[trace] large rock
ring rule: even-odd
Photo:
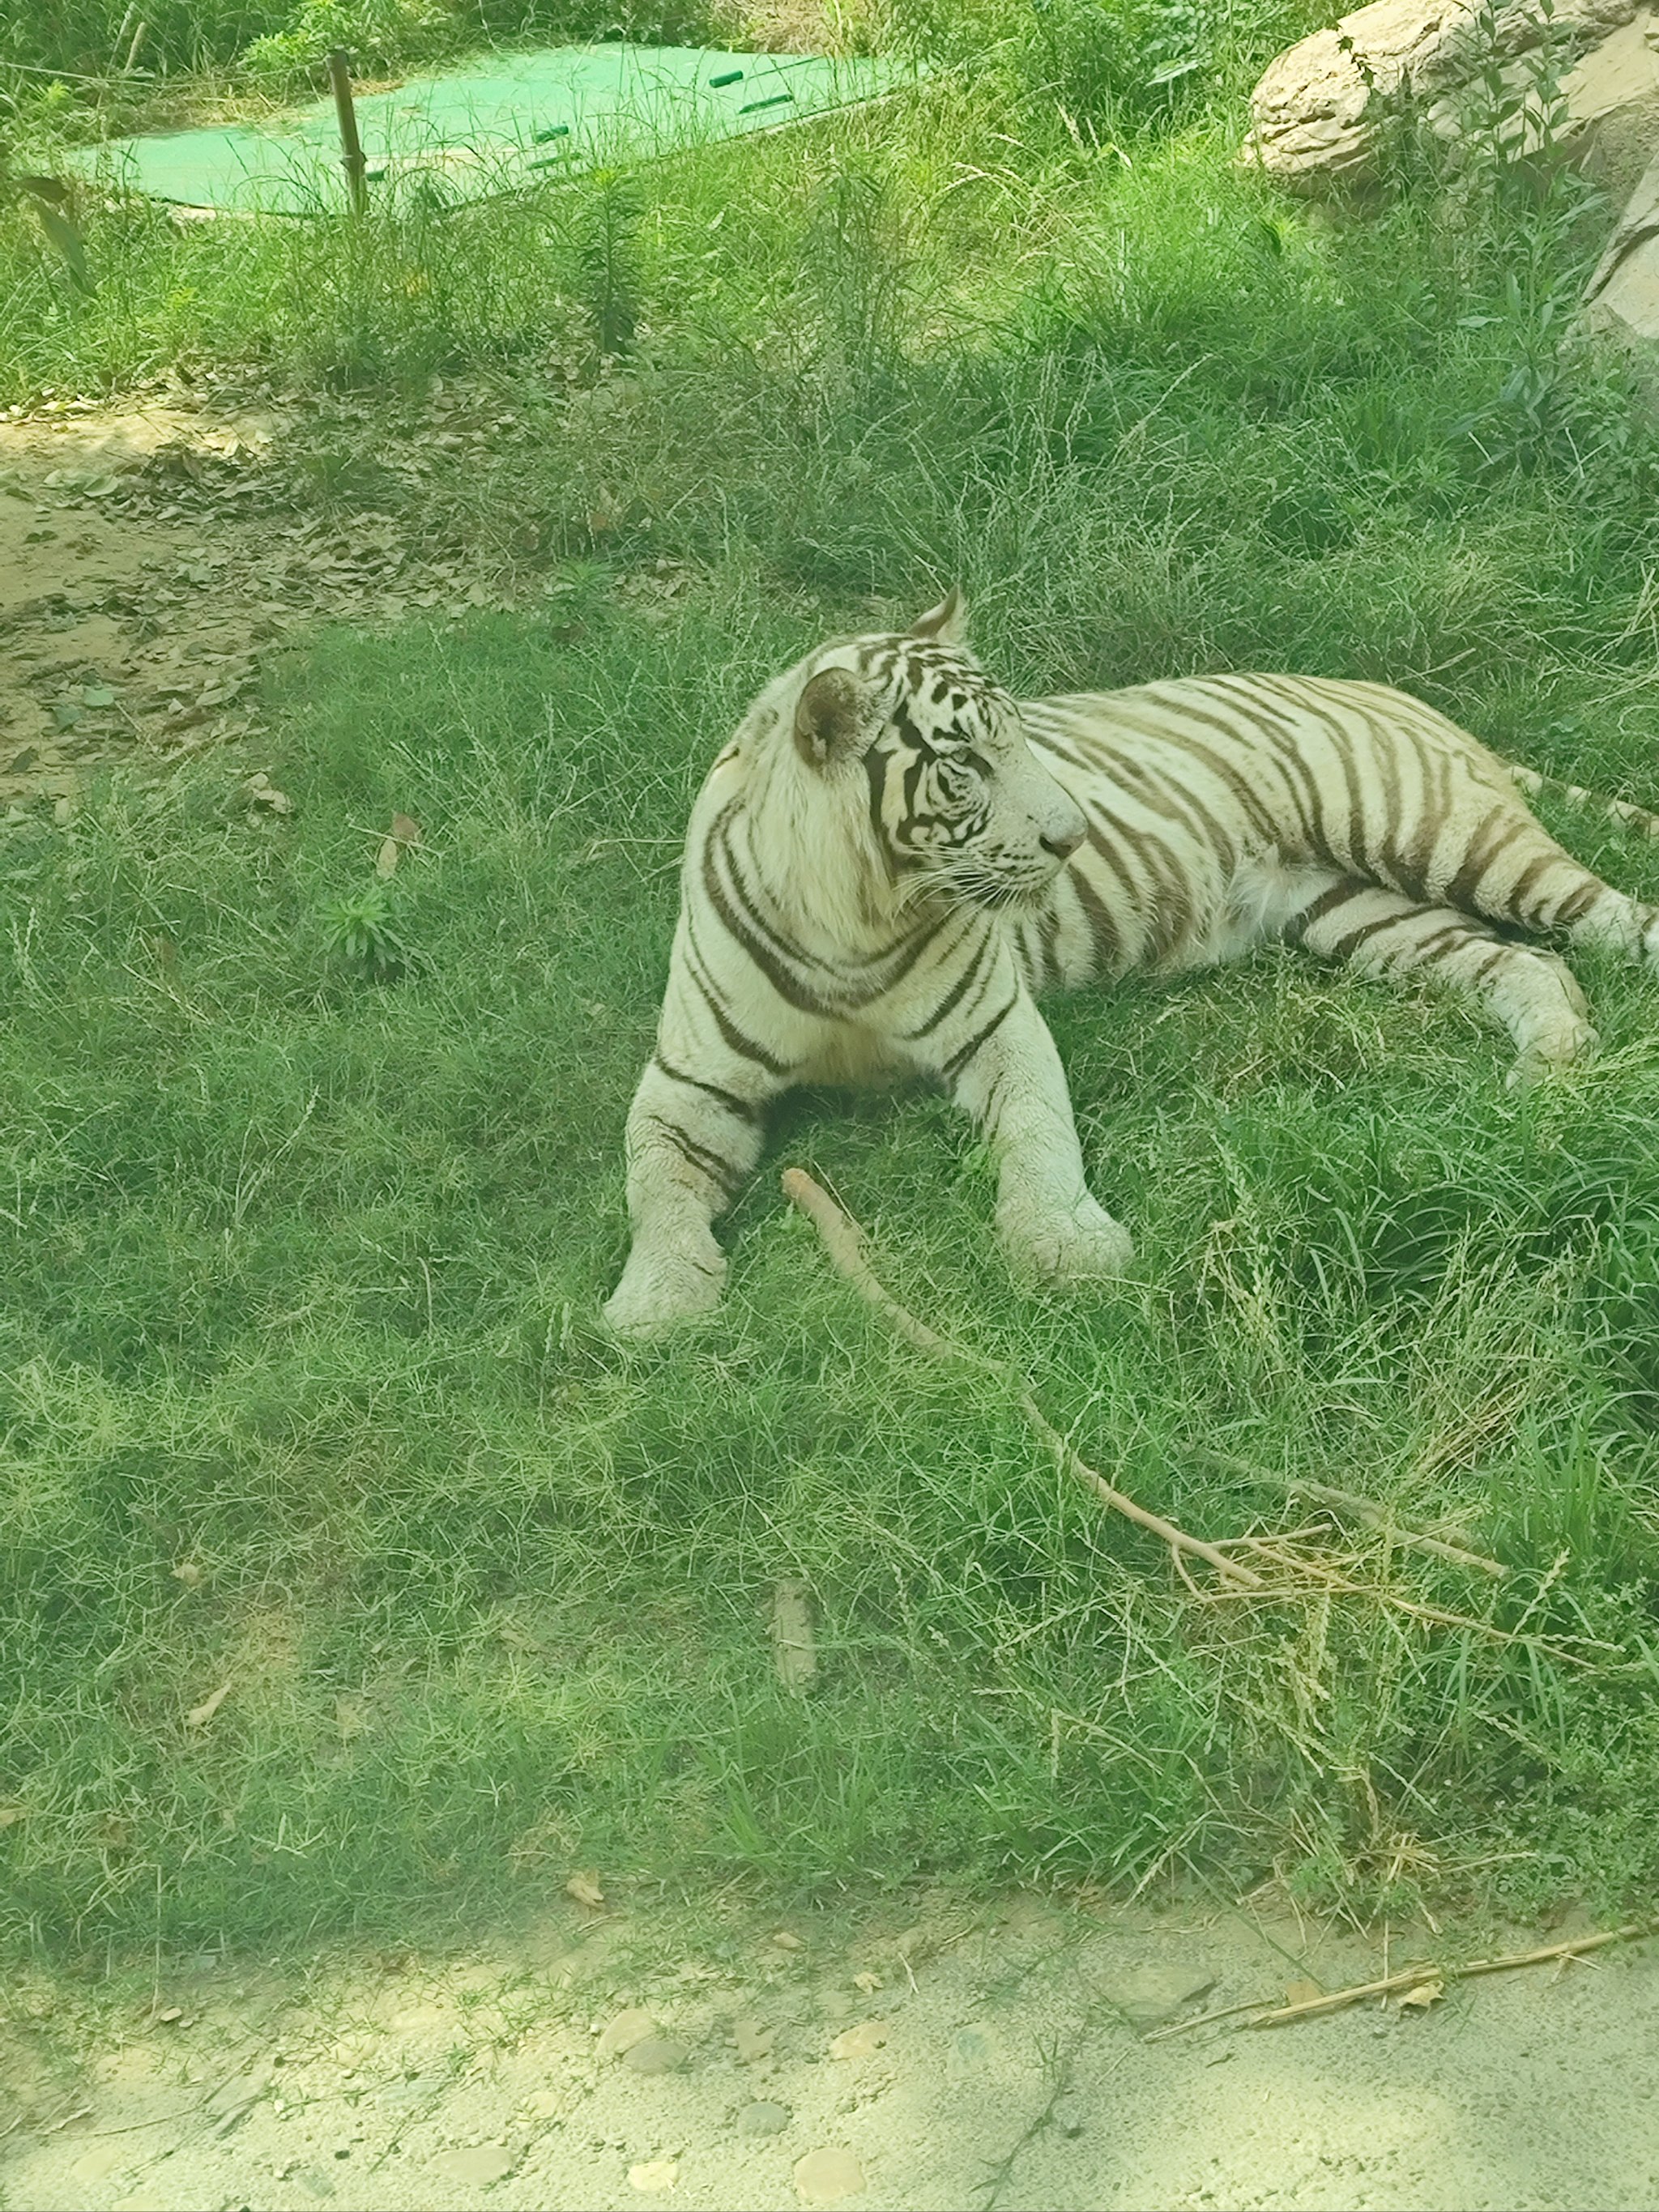
[[[1585,291],[1584,319],[1590,328],[1613,339],[1626,350],[1650,401],[1659,405],[1659,157],[1656,157],[1640,180]]]
[[[1563,84],[1571,123],[1561,143],[1574,162],[1617,203],[1633,192],[1659,146],[1659,15],[1645,10],[1589,52]]]
[[[1425,105],[1431,126],[1449,138],[1456,131],[1456,94],[1469,83],[1492,50],[1485,25],[1490,24],[1498,63],[1510,82],[1523,82],[1536,55],[1552,38],[1568,61],[1587,55],[1637,21],[1639,0],[1559,0],[1547,17],[1535,0],[1498,0],[1490,15],[1473,0],[1376,0],[1298,43],[1272,63],[1252,95],[1252,126],[1246,155],[1282,183],[1306,191],[1368,179],[1376,158],[1378,127],[1372,94],[1392,99],[1405,83]],[[1603,111],[1619,103],[1604,70],[1584,86],[1583,97]],[[1648,51],[1639,37],[1632,51]]]

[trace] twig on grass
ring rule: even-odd
[[[1198,1455],[1218,1468],[1289,1494],[1304,1496],[1333,1507],[1388,1534],[1397,1544],[1426,1552],[1499,1580],[1508,1572],[1501,1563],[1439,1538],[1401,1526],[1386,1509],[1359,1494],[1333,1485],[1297,1475],[1281,1474],[1215,1448],[1202,1444],[1193,1447]]]
[[[1209,2024],[1253,2012],[1256,2016],[1241,2024],[1253,2030],[1285,2025],[1334,2012],[1374,1996],[1383,1997],[1435,1980],[1445,1982],[1471,1978],[1577,1956],[1619,1942],[1639,1940],[1659,1933],[1659,1917],[1527,1951],[1450,1966],[1419,1963],[1376,1979],[1285,2005],[1270,2007],[1262,2001],[1234,2004],[1161,2028],[1142,2039],[1149,2043],[1160,2041]]]
[[[862,1229],[809,1174],[793,1167],[781,1174],[783,1194],[813,1223],[834,1265],[908,1342],[933,1359],[972,1366],[1010,1389],[1024,1417],[1046,1443],[1061,1468],[1085,1483],[1107,1506],[1157,1535],[1169,1546],[1178,1566],[1183,1553],[1205,1559],[1225,1580],[1243,1589],[1263,1589],[1261,1578],[1215,1547],[1193,1537],[1140,1505],[1085,1463],[1042,1413],[1022,1379],[993,1359],[939,1334],[908,1311],[886,1291],[868,1265]]]
[[[1367,1596],[1409,1615],[1437,1625],[1468,1630],[1500,1644],[1527,1646],[1570,1665],[1588,1666],[1594,1662],[1584,1655],[1553,1639],[1502,1627],[1474,1616],[1407,1598],[1382,1586],[1358,1582],[1323,1563],[1284,1551],[1274,1540],[1249,1537],[1241,1540],[1257,1558],[1346,1595]],[[1285,1595],[1284,1585],[1267,1585],[1262,1593],[1271,1598]],[[1206,1603],[1227,1594],[1194,1590],[1194,1595]]]

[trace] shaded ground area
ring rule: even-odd
[[[524,560],[540,550],[534,534],[507,520],[503,544],[482,548],[431,486],[486,447],[498,465],[532,430],[526,411],[473,384],[440,380],[403,411],[308,403],[269,390],[199,403],[176,385],[119,410],[70,402],[62,411],[0,421],[0,808],[35,799],[70,799],[89,775],[121,763],[148,771],[211,744],[256,734],[255,679],[264,658],[296,627],[338,619],[364,629],[520,599],[544,580]],[[367,443],[378,449],[372,464],[354,458]]]
[[[1460,1985],[1428,2009],[1367,2005],[1288,2029],[1252,2033],[1224,2022],[1148,2043],[1149,2026],[1280,1991],[1304,1979],[1339,1988],[1378,1971],[1377,1944],[1250,1910],[1177,1915],[1063,1905],[1023,1895],[980,1911],[932,1902],[769,1927],[738,1913],[557,1909],[520,1939],[485,1955],[341,1957],[311,1969],[259,1970],[205,1956],[136,1983],[27,1984],[16,1992],[3,2056],[26,2100],[0,2152],[0,2202],[33,2208],[403,2207],[848,2206],[1644,2207],[1659,2203],[1659,1944]],[[1423,1929],[1395,1935],[1394,1961],[1444,1948]]]

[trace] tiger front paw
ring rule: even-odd
[[[618,1336],[641,1338],[652,1337],[717,1307],[722,1293],[728,1263],[712,1237],[698,1250],[653,1248],[635,1243],[617,1286],[603,1308],[604,1320]]]
[[[1018,1270],[1036,1275],[1042,1280],[1062,1286],[1121,1277],[1133,1262],[1133,1246],[1127,1231],[1091,1198],[1086,1197],[1069,1212],[1049,1213],[1035,1218],[1020,1210],[1005,1208],[1000,1212],[999,1231],[1011,1261]]]

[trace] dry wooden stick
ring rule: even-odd
[[[1195,1451],[1213,1464],[1242,1477],[1291,1493],[1304,1495],[1330,1505],[1387,1533],[1398,1544],[1427,1552],[1496,1578],[1503,1578],[1508,1571],[1498,1562],[1441,1539],[1401,1526],[1385,1509],[1358,1493],[1302,1476],[1281,1474],[1207,1445],[1196,1445]]]
[[[1559,1958],[1576,1956],[1618,1942],[1638,1940],[1659,1932],[1659,1918],[1626,1924],[1620,1928],[1529,1951],[1475,1962],[1448,1970],[1450,1978],[1471,1978],[1547,1962]]]
[[[864,1234],[860,1227],[807,1172],[792,1167],[781,1174],[784,1195],[814,1224],[835,1266],[905,1339],[932,1358],[973,1366],[1010,1389],[1026,1420],[1042,1437],[1061,1467],[1084,1482],[1110,1508],[1158,1536],[1177,1557],[1184,1552],[1205,1559],[1226,1580],[1247,1590],[1264,1589],[1261,1578],[1211,1545],[1189,1535],[1135,1502],[1084,1462],[1064,1437],[1046,1419],[1022,1380],[997,1362],[936,1332],[896,1301],[875,1276],[866,1256]]]
[[[1450,1966],[1419,1963],[1374,1980],[1287,2005],[1260,2010],[1256,2017],[1243,2024],[1253,2029],[1274,2027],[1328,2014],[1371,1996],[1406,1990],[1431,1980],[1452,1981],[1479,1977],[1580,1955],[1620,1942],[1638,1940],[1659,1932],[1659,1919],[1653,1919],[1524,1952]],[[1150,2043],[1179,2035],[1204,2026],[1257,2009],[1257,2005],[1247,2002],[1220,2008],[1158,2030],[1143,2039]]]
[[[1370,1982],[1264,2011],[1244,2024],[1251,2029],[1277,2026],[1340,2009],[1371,1996],[1383,1996],[1415,1988],[1428,1981],[1447,1979],[1447,1971],[1429,1964],[1419,1964]]]

